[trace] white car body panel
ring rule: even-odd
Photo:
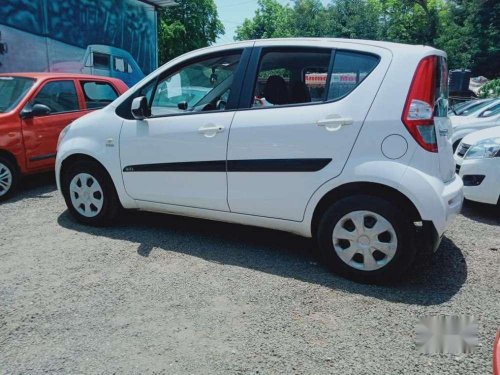
[[[480,130],[498,126],[500,125],[500,114],[489,117],[480,117],[484,112],[500,103],[500,100],[495,100],[487,106],[467,116],[450,116],[450,120],[452,124],[453,133],[452,138],[452,144],[454,144],[462,139],[469,134]]]
[[[360,85],[346,97],[334,102],[288,107],[269,107],[240,111],[236,113],[231,129],[228,152],[228,160],[253,159],[257,153],[261,159],[318,158],[333,159],[328,165],[316,173],[301,172],[277,173],[259,172],[255,173],[233,172],[228,174],[229,204],[232,212],[299,221],[303,221],[304,205],[318,187],[330,179],[339,175],[342,171],[372,103],[392,60],[392,54],[385,49],[368,46],[360,51],[374,53],[382,57],[380,63]],[[349,118],[353,122],[336,130],[330,130],[326,127],[316,125],[319,121],[336,117]],[[281,42],[258,41],[255,46],[283,45]],[[309,46],[309,42],[293,43],[294,46]],[[329,47],[339,48],[339,43],[329,43]],[[261,205],[255,205],[255,201],[260,201]],[[359,46],[350,49],[360,50]]]
[[[229,211],[227,200],[227,181],[225,172],[177,172],[161,173],[148,171],[137,173],[125,171],[133,165],[152,164],[159,161],[168,161],[169,163],[182,162],[225,160],[228,140],[229,129],[235,112],[212,112],[192,115],[171,116],[162,118],[147,119],[147,121],[125,120],[123,126],[120,137],[120,148],[127,151],[121,153],[121,167],[124,181],[128,195],[137,200],[225,211]],[[199,128],[215,125],[223,129],[212,138],[199,133]]]
[[[485,177],[480,186],[464,186],[464,195],[467,199],[478,202],[490,204],[495,204],[499,203],[500,195],[500,157],[476,159],[465,159],[457,154],[461,148],[459,146],[454,156],[457,165],[460,169],[459,175],[462,177],[468,175],[484,175]],[[472,146],[481,141],[491,138],[500,138],[500,126],[497,126],[472,133],[463,138],[461,144]]]
[[[85,154],[98,160],[110,174],[124,208],[148,210],[265,227],[292,232],[310,238],[313,215],[319,201],[330,191],[345,184],[359,182],[377,183],[398,190],[413,202],[423,220],[432,221],[438,235],[442,235],[453,218],[460,210],[462,202],[462,181],[455,177],[451,146],[448,119],[437,120],[435,125],[443,131],[438,133],[439,153],[428,152],[418,145],[402,123],[401,116],[415,69],[422,58],[431,55],[445,56],[444,52],[429,47],[356,40],[328,39],[285,39],[281,40],[252,41],[202,49],[176,58],[149,75],[106,108],[79,119],[73,124],[60,144],[56,162],[56,175],[59,188],[62,163],[73,154]],[[205,113],[166,118],[171,125],[161,130],[156,119],[124,120],[115,113],[116,108],[139,88],[163,72],[186,60],[212,52],[255,46],[310,46],[356,50],[375,53],[382,57],[379,66],[352,92],[338,102],[265,109],[255,109]],[[174,161],[234,159],[241,160],[252,158],[270,159],[284,157],[332,158],[335,162],[316,173],[259,173],[249,176],[241,172],[181,174],[148,176],[142,173],[128,177],[123,169],[128,166],[166,159]],[[316,122],[331,115],[351,116],[353,123],[333,132],[317,126]],[[205,139],[196,130],[205,123],[216,123],[225,129],[212,139]]]

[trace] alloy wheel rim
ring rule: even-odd
[[[13,180],[13,176],[11,170],[5,165],[6,164],[0,163],[0,196],[2,196],[6,195],[9,191],[12,185]]]
[[[374,271],[385,267],[393,258],[396,253],[398,244],[395,230],[391,223],[381,215],[370,211],[353,211],[342,217],[337,223],[334,228],[332,238],[335,251],[341,260],[349,266],[362,271]]]
[[[70,183],[69,190],[72,204],[76,211],[83,216],[89,218],[97,216],[102,210],[104,199],[103,191],[98,181],[91,175],[87,173],[81,173],[74,176]]]

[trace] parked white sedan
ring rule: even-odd
[[[455,154],[455,160],[457,164],[457,172],[463,180],[464,184],[464,195],[467,199],[479,202],[491,204],[500,204],[500,126],[492,128],[486,129],[472,133],[463,138]]]
[[[452,124],[453,132],[452,139],[453,149],[456,150],[459,143],[465,136],[473,132],[484,129],[494,127],[500,125],[500,99],[496,99],[484,106],[483,105],[484,103],[478,106],[475,111],[467,115],[453,116],[449,116]]]

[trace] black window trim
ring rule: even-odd
[[[65,114],[81,112],[86,110],[87,109],[81,107],[80,98],[76,84],[74,79],[68,78],[70,79],[51,79],[44,82],[40,85],[40,87],[33,95],[27,103],[28,104],[32,104],[36,97],[43,89],[47,84],[55,82],[70,82],[73,84],[75,91],[77,99],[77,102],[79,109],[75,110],[64,111],[52,113],[52,112],[46,115],[42,116],[36,116],[39,117],[56,116],[61,114]]]
[[[381,60],[381,56],[374,53],[350,49],[308,46],[267,46],[263,47],[254,47],[255,53],[252,54],[251,59],[247,73],[245,77],[245,81],[243,93],[251,92],[251,98],[241,98],[237,111],[258,110],[262,110],[297,107],[321,105],[333,103],[342,100],[358,89],[368,77],[379,65]],[[331,57],[326,84],[325,97],[323,101],[300,103],[295,103],[265,107],[252,107],[253,100],[261,61],[264,54],[270,51],[288,51],[297,49],[306,50],[306,49],[320,51],[331,50]],[[352,52],[360,54],[372,56],[377,58],[378,62],[362,81],[352,90],[346,94],[338,98],[327,100],[336,56],[338,52]],[[249,92],[249,87],[253,88]]]
[[[203,114],[255,110],[263,110],[298,107],[321,105],[333,103],[344,99],[357,90],[363,83],[377,68],[380,64],[381,56],[376,53],[343,48],[307,46],[253,46],[204,54],[182,62],[165,71],[142,85],[122,103],[116,108],[116,114],[120,117],[130,120],[134,119],[130,111],[131,103],[145,87],[154,82],[153,92],[156,91],[157,84],[163,77],[198,61],[202,61],[211,56],[218,56],[227,55],[241,51],[240,65],[235,73],[233,82],[231,99],[224,110],[180,113],[170,114],[148,117],[148,118],[157,118]],[[294,103],[290,104],[266,107],[252,107],[260,62],[263,55],[263,51],[288,51],[297,49],[322,51],[331,50],[331,55],[325,93],[325,100],[321,101],[305,103]],[[334,64],[337,52],[348,52],[372,56],[377,58],[378,62],[362,81],[351,91],[345,95],[338,98],[327,100],[331,81]],[[149,105],[151,106],[154,97],[152,94]]]
[[[142,85],[131,95],[124,102],[120,104],[116,110],[116,114],[120,117],[130,120],[134,119],[130,112],[131,103],[139,94],[142,90],[152,83],[154,83],[152,95],[148,104],[150,108],[157,88],[158,83],[164,78],[188,66],[208,59],[240,53],[240,58],[239,65],[234,74],[233,82],[231,86],[231,96],[224,110],[204,111],[191,112],[168,114],[148,117],[147,119],[153,119],[169,117],[185,116],[216,113],[233,112],[238,110],[238,100],[241,95],[244,78],[246,74],[252,51],[252,47],[239,48],[203,54],[179,63],[168,69]]]
[[[80,86],[82,92],[85,105],[85,108],[81,110],[96,110],[101,109],[105,107],[111,103],[112,101],[102,107],[90,108],[88,107],[87,103],[87,99],[88,97],[85,91],[84,86],[85,83],[100,83],[109,85],[112,89],[116,95],[116,98],[112,100],[116,100],[120,95],[119,93],[112,83],[104,80],[81,79],[80,79],[78,82],[79,82]]]

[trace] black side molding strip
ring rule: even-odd
[[[124,172],[225,172],[226,168],[226,160],[221,160],[219,161],[211,161],[189,162],[164,163],[154,164],[148,164],[128,166],[123,169]]]
[[[29,161],[39,161],[48,159],[55,158],[57,154],[55,153],[51,154],[49,154],[37,156],[29,158]]]
[[[310,158],[308,159],[263,159],[241,160],[227,160],[227,172],[315,172],[320,170],[327,166],[333,159],[327,158]],[[219,160],[217,161],[184,162],[170,163],[147,164],[127,166],[123,169],[123,172],[226,172],[226,160]]]
[[[320,170],[330,163],[332,159],[256,159],[254,160],[228,160],[228,172],[315,172]]]

